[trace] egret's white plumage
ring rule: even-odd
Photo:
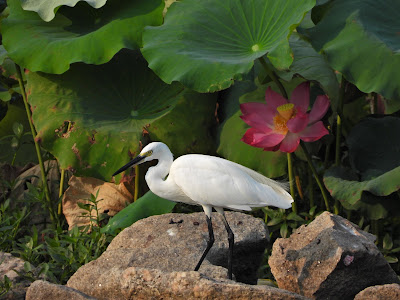
[[[182,156],[173,161],[173,155],[165,144],[156,141],[146,146],[141,152],[140,156],[145,157],[142,161],[149,161],[155,159],[159,161],[157,165],[149,168],[145,178],[150,190],[157,195],[163,198],[174,201],[205,206],[218,207],[239,210],[249,210],[253,207],[273,206],[286,209],[291,207],[293,200],[283,185],[239,164],[218,157],[196,154],[191,154]],[[149,151],[153,151],[151,155],[146,155]]]
[[[139,156],[113,174],[115,175],[133,165],[153,160],[158,160],[158,164],[148,169],[145,178],[151,191],[158,196],[169,200],[202,206],[206,214],[210,237],[207,247],[195,270],[199,268],[214,240],[211,221],[212,208],[223,215],[225,226],[228,232],[230,245],[230,255],[228,271],[230,279],[232,275],[232,267],[231,258],[233,251],[233,234],[224,216],[223,208],[249,211],[253,207],[273,206],[286,209],[291,207],[293,200],[291,196],[286,190],[286,185],[275,181],[239,164],[218,157],[196,154],[192,154],[181,156],[174,161],[172,153],[164,143],[154,142],[144,147]]]

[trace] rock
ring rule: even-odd
[[[72,288],[61,285],[53,284],[46,281],[36,280],[28,289],[26,295],[26,300],[51,300],[56,299],[63,300],[61,299],[76,300],[96,300],[96,299]]]
[[[324,299],[333,299],[339,297],[345,299],[353,299],[358,292],[370,286],[399,282],[398,278],[374,243],[375,237],[371,234],[363,231],[346,219],[325,211],[307,226],[300,226],[288,239],[278,239],[273,246],[272,254],[269,260],[270,267],[279,287],[311,298]]]
[[[24,273],[24,261],[21,259],[13,256],[9,253],[0,252],[0,280],[3,280],[5,275],[9,278],[12,283],[12,289],[5,295],[4,295],[2,299],[25,299],[26,288],[32,283],[21,276],[16,272]]]
[[[266,286],[255,286],[242,284],[227,280],[216,280],[208,278],[200,273],[192,271],[188,272],[176,272],[166,273],[159,270],[153,270],[133,267],[127,269],[123,272],[121,280],[123,299],[172,299],[176,300],[197,299],[267,299],[271,300],[308,299],[299,295],[283,290]]]
[[[195,213],[193,214],[168,214],[146,218],[135,223],[121,232],[111,243],[107,249],[98,259],[83,266],[69,279],[67,285],[96,297],[102,298],[122,296],[120,277],[125,270],[131,267],[138,267],[152,269],[157,269],[165,273],[177,271],[192,271],[206,246],[208,238],[208,231],[204,213]],[[238,281],[249,283],[257,283],[257,270],[261,261],[264,250],[267,244],[268,234],[263,221],[242,213],[227,212],[226,217],[235,235],[234,259],[233,264],[233,272]],[[199,271],[207,277],[217,279],[227,278],[227,270],[219,266],[227,266],[228,243],[225,228],[219,215],[213,213],[213,219],[215,242],[202,266]]]
[[[398,284],[385,284],[387,285],[383,285],[373,286],[369,287],[360,292],[355,296],[354,300],[362,300],[366,299],[371,300],[389,300],[400,299],[400,285]]]

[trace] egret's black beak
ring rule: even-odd
[[[131,161],[119,169],[113,174],[111,175],[114,176],[124,171],[130,167],[135,165],[142,161],[142,160],[146,158],[146,156],[141,156],[139,155]]]

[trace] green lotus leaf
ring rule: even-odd
[[[64,5],[72,7],[76,5],[80,0],[66,0],[62,1],[58,0],[21,0],[21,5],[24,10],[37,12],[42,19],[47,22],[51,21],[55,16],[55,12],[60,6]],[[83,0],[94,8],[99,8],[105,5],[107,0]]]
[[[23,11],[18,0],[9,0],[10,15],[3,21],[1,30],[4,46],[7,50],[10,58],[23,67],[35,72],[40,71],[48,73],[60,74],[69,69],[70,65],[75,62],[83,62],[89,64],[102,64],[108,62],[121,48],[135,49],[140,48],[142,41],[142,32],[145,25],[158,25],[162,23],[162,12],[164,5],[163,0],[116,0],[110,1],[100,9],[94,9],[84,2],[79,2],[76,7],[72,8],[64,6],[59,9],[55,18],[50,22],[44,22],[35,12]]]
[[[175,207],[176,203],[159,197],[150,191],[143,196],[119,212],[109,220],[108,224],[100,230],[103,233],[107,232],[110,233],[115,233],[118,229],[123,229],[131,225],[135,222],[139,220],[150,216],[163,214],[171,212],[174,207]]]
[[[341,167],[332,167],[325,172],[324,177],[324,183],[329,192],[334,198],[339,200],[346,209],[359,209],[366,210],[370,218],[375,219],[379,219],[385,217],[388,211],[392,211],[393,206],[399,205],[398,197],[390,195],[400,189],[400,167],[397,167],[379,176],[369,180],[359,181],[358,177],[354,171],[350,169]]]
[[[353,127],[346,140],[349,150],[349,157],[352,168],[361,174],[363,180],[378,176],[400,166],[400,118],[390,116],[386,116],[382,118],[366,118],[357,125]]]
[[[301,21],[305,13],[315,5],[315,0],[288,0],[283,2],[270,0],[186,0],[174,2],[167,12],[164,25],[156,27],[146,27],[143,37],[143,46],[142,53],[149,63],[149,67],[165,82],[179,81],[191,89],[201,92],[211,92],[228,88],[235,79],[240,79],[252,68],[254,60],[271,52],[271,60],[277,68],[288,67],[292,60],[287,40],[292,31]],[[274,51],[278,47],[285,50],[281,53]]]
[[[289,40],[290,46],[293,52],[294,58],[293,62],[288,71],[278,71],[278,75],[283,79],[289,82],[296,73],[306,79],[319,82],[324,90],[330,98],[332,104],[336,106],[339,95],[339,85],[334,71],[325,60],[323,56],[315,51],[311,44],[305,40],[297,33],[293,33]]]
[[[169,86],[163,82],[149,69],[144,59],[136,53],[127,50],[120,53],[110,62],[100,66],[80,64],[74,64],[69,71],[61,75],[38,73],[31,72],[27,75],[29,100],[33,110],[33,121],[38,133],[36,139],[57,158],[62,168],[67,168],[76,171],[78,175],[90,176],[105,180],[109,180],[112,173],[130,159],[129,155],[138,154],[140,140],[144,127],[167,113],[173,108],[177,101],[182,88],[179,82]]]
[[[399,0],[337,0],[329,3],[324,9],[324,14],[321,20],[316,26],[305,31],[314,47],[323,53],[331,66],[335,69],[343,73],[347,80],[354,84],[364,93],[376,92],[391,100],[400,101],[400,44],[399,32],[400,28],[400,19],[398,15],[400,4]]]
[[[218,131],[219,145],[218,143],[217,153],[227,159],[243,165],[269,177],[274,178],[286,174],[287,162],[287,155],[281,152],[271,152],[245,144],[241,139],[249,126],[240,118],[241,112],[238,104],[246,102],[263,102],[265,98],[265,88],[259,88],[255,90],[254,84],[248,80],[242,82],[236,82],[224,95],[220,110],[224,121],[220,125]]]
[[[171,112],[151,124],[147,129],[151,141],[161,141],[167,144],[170,148],[175,157],[190,153],[198,153],[209,154],[215,152],[215,140],[211,133],[216,124],[215,111],[217,98],[218,94],[201,94],[191,91],[186,91]]]

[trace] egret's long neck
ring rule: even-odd
[[[150,167],[146,174],[145,178],[148,185],[151,191],[161,197],[165,197],[164,193],[168,193],[169,188],[168,184],[165,180],[166,176],[169,174],[170,168],[173,162],[173,157],[171,153],[164,153],[162,157],[160,157],[157,165]]]

